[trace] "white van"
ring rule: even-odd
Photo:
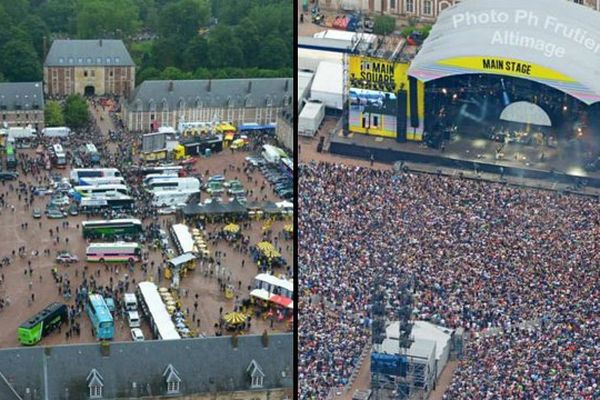
[[[139,315],[137,311],[130,311],[126,314],[128,314],[128,321],[130,328],[139,328],[140,326],[140,320]]]
[[[137,311],[137,299],[134,293],[125,293],[124,298],[125,311]]]

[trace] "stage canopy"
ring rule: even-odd
[[[580,100],[588,105],[600,101],[600,13],[586,7],[562,0],[466,0],[446,9],[442,12],[409,68],[409,75],[425,82],[448,76],[467,74],[492,74],[523,78],[553,87]]]

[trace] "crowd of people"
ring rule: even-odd
[[[375,280],[384,282],[387,294],[397,293],[399,287],[408,284],[414,293],[413,318],[432,322],[450,328],[463,327],[467,333],[464,356],[446,393],[446,399],[599,398],[600,347],[595,339],[600,335],[598,269],[600,261],[600,202],[597,198],[571,195],[449,176],[374,170],[366,168],[326,163],[300,165],[299,182],[299,287],[303,289],[299,297],[299,390],[301,399],[324,399],[332,388],[347,384],[365,346],[369,342],[370,294]],[[390,297],[389,321],[394,319],[394,298]]]

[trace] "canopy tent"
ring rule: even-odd
[[[568,94],[589,105],[600,100],[600,16],[597,12],[570,2],[558,0],[507,0],[500,2],[496,0],[463,1],[443,11],[410,66],[408,74],[421,81],[426,82],[443,77],[466,74],[492,74],[519,77],[546,85]],[[526,16],[535,16],[530,21]]]
[[[186,263],[196,259],[196,256],[191,253],[185,253],[172,259],[167,262],[175,268],[179,268],[182,265]]]

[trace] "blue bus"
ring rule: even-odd
[[[91,322],[97,339],[102,340],[111,340],[114,336],[114,323],[113,318],[103,297],[98,294],[89,294],[86,306],[86,310]]]

